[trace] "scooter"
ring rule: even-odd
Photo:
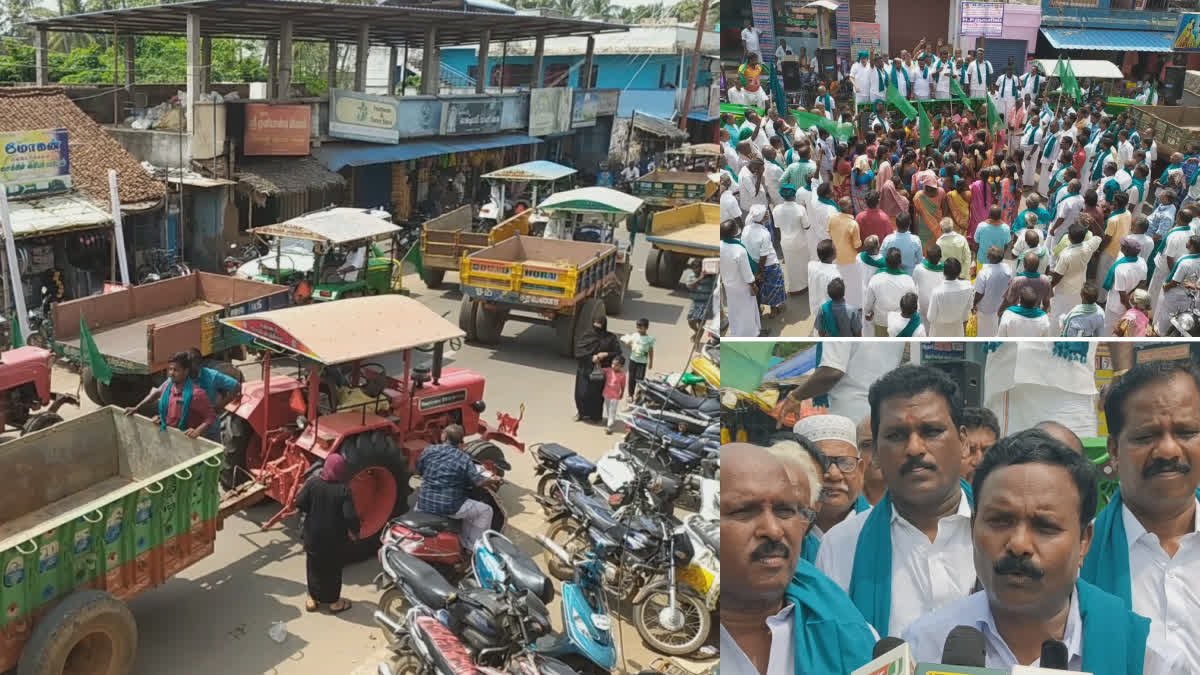
[[[603,580],[604,562],[594,549],[587,553],[584,561],[575,566],[572,580],[562,584],[562,605],[564,633],[544,636],[535,641],[534,648],[538,653],[556,657],[578,670],[582,668],[603,673],[611,673],[616,663],[616,651],[611,632],[612,623],[608,613]],[[567,552],[543,535],[535,535],[535,539],[553,556],[568,565],[574,564]]]
[[[482,534],[475,546],[472,566],[474,582],[478,587],[495,591],[509,590],[515,592],[530,591],[543,603],[549,603],[554,598],[555,592],[552,582],[541,570],[533,559],[517,549],[513,542],[499,532],[488,530]]]

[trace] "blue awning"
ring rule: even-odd
[[[541,143],[540,139],[520,134],[496,134],[483,136],[461,137],[445,137],[387,145],[367,143],[345,143],[329,144],[313,149],[312,153],[328,170],[337,171],[347,166],[361,166],[402,161],[453,153]]]
[[[710,122],[719,118],[715,116],[711,116],[705,111],[689,112],[688,119],[701,122]]]
[[[1057,49],[1108,51],[1159,52],[1171,52],[1173,45],[1173,35],[1169,32],[1134,30],[1079,28],[1054,28],[1042,27],[1041,31],[1046,37],[1051,46]]]

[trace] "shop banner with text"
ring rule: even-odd
[[[67,191],[71,188],[68,131],[61,128],[0,133],[0,146],[3,150],[0,160],[0,178],[10,199],[26,198]]]
[[[273,105],[252,103],[245,106],[246,121],[244,139],[244,153],[248,156],[304,156],[310,153],[311,123],[311,108],[306,105]]]

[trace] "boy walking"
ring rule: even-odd
[[[655,341],[654,337],[648,335],[649,322],[648,318],[640,318],[636,323],[636,333],[623,336],[622,341],[629,345],[630,349],[628,381],[628,394],[632,399],[638,382],[645,377],[648,368],[652,368]]]

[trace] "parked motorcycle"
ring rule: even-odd
[[[406,553],[436,566],[449,578],[457,582],[469,571],[471,552],[464,549],[460,541],[462,522],[456,518],[414,511],[410,511],[391,520],[382,532],[381,537],[385,547],[394,546]],[[476,487],[469,493],[468,497],[489,505],[493,511],[491,530],[502,532],[508,517],[500,501],[492,490]],[[506,470],[512,467],[505,466],[499,467]]]
[[[686,414],[708,423],[720,415],[720,399],[715,395],[700,397],[686,393],[668,383],[657,380],[646,379],[639,382],[635,395],[635,403],[652,407]]]
[[[578,670],[584,668],[604,673],[611,673],[616,663],[616,651],[611,632],[612,623],[608,613],[604,582],[605,564],[602,558],[607,542],[598,542],[573,568],[570,580],[562,584],[562,606],[564,633],[544,636],[534,643],[537,652],[557,657]],[[567,552],[543,535],[535,535],[535,539],[558,561],[571,565],[575,562]]]
[[[535,475],[539,477],[536,492],[549,516],[561,509],[562,495],[558,488],[558,480],[563,479],[586,490],[590,488],[592,477],[598,466],[569,448],[556,443],[539,443],[531,448],[536,463]]]
[[[1170,326],[1164,337],[1200,337],[1200,289],[1196,285],[1195,280],[1189,280],[1183,284],[1189,301],[1187,308],[1172,315],[1170,321]]]

